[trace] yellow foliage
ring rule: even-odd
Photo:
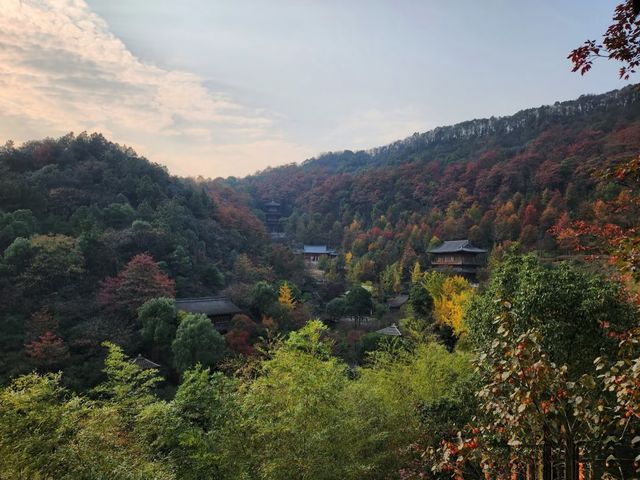
[[[351,262],[353,257],[353,253],[350,251],[345,254],[345,261],[346,265],[349,265]]]
[[[447,277],[442,286],[442,294],[438,297],[434,299],[434,313],[436,321],[441,324],[449,325],[458,337],[467,330],[464,320],[466,309],[474,291],[470,284],[462,277],[457,276]]]
[[[288,309],[291,310],[295,307],[295,300],[293,296],[293,293],[287,282],[284,282],[281,286],[279,290],[279,295],[278,299],[279,303]]]
[[[416,261],[412,270],[411,275],[411,281],[412,283],[416,283],[422,280],[423,275],[422,274],[421,267],[419,261],[416,260]]]

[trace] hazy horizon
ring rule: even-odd
[[[511,115],[521,110],[621,88],[630,83],[616,80],[617,65],[604,61],[585,77],[571,72],[567,53],[586,39],[604,32],[616,2],[543,2],[521,5],[495,0],[481,6],[471,2],[449,5],[404,0],[391,6],[383,2],[296,2],[283,0],[266,5],[253,2],[210,2],[195,0],[178,5],[162,0],[149,5],[121,0],[9,0],[0,20],[0,139],[20,142],[84,131],[98,131],[114,142],[129,145],[141,155],[166,166],[173,175],[215,177],[244,176],[271,166],[303,161],[325,152],[375,148],[420,132],[473,119]]]

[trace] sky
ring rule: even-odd
[[[519,110],[619,88],[628,83],[617,79],[617,64],[603,60],[585,77],[571,72],[567,53],[588,38],[599,39],[609,24],[617,0],[457,0],[250,0],[0,0],[0,141],[21,142],[75,132],[101,132],[110,140],[127,145],[177,175],[213,177],[244,176],[271,166],[302,161],[323,152],[372,148],[424,131],[470,119],[513,114]]]

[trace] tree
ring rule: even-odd
[[[433,298],[437,298],[442,296],[444,283],[446,281],[447,275],[443,273],[436,270],[431,270],[433,271],[425,272],[423,284],[432,297]]]
[[[434,299],[434,316],[436,321],[440,324],[450,326],[458,337],[465,333],[467,329],[464,319],[466,310],[473,294],[473,290],[471,286],[463,277],[457,276],[447,277],[442,286],[442,295]]]
[[[347,309],[347,300],[343,297],[337,297],[329,301],[326,305],[326,311],[332,321],[336,321],[340,319],[345,313]]]
[[[15,273],[21,286],[31,294],[47,294],[57,290],[63,285],[77,279],[84,271],[84,258],[75,239],[64,235],[36,235],[27,240],[19,237],[5,250],[4,261]]]
[[[236,464],[233,457],[226,463],[227,457],[231,457],[231,450],[239,451],[230,443],[231,437],[228,428],[234,426],[235,412],[235,388],[236,382],[219,373],[212,373],[198,364],[197,366],[183,373],[183,379],[171,402],[156,402],[143,410],[138,417],[136,432],[152,447],[155,454],[174,469],[176,478],[188,480],[197,480],[205,478],[235,478]]]
[[[119,401],[112,396],[105,400],[97,400],[75,394],[62,387],[61,374],[31,374],[16,379],[0,391],[0,478],[109,478],[119,480],[130,480],[148,478],[163,480],[175,479],[172,466],[163,458],[154,454],[146,443],[141,440],[126,417]],[[132,367],[134,371],[143,372],[126,360],[121,367]],[[128,392],[134,394],[134,405],[145,407],[142,403],[137,402],[136,389]],[[116,398],[126,399],[127,395]]]
[[[250,339],[250,334],[247,330],[233,329],[224,335],[225,345],[231,351],[243,355],[251,355],[255,352],[255,348],[252,345]]]
[[[365,405],[369,412],[353,413],[357,418],[373,421],[370,428],[379,432],[385,432],[385,438],[369,444],[372,458],[381,468],[388,468],[395,474],[388,474],[388,478],[415,479],[432,478],[431,463],[424,463],[428,453],[440,446],[440,441],[464,426],[474,411],[475,403],[471,389],[474,385],[474,371],[470,355],[462,353],[449,353],[444,347],[433,342],[416,344],[414,348],[408,349],[395,342],[383,342],[377,350],[370,353],[366,367],[359,370],[360,378],[349,386],[354,399],[359,399],[354,405]],[[388,414],[381,414],[380,408]]]
[[[373,301],[370,292],[361,286],[355,286],[346,294],[345,301],[346,313],[354,318],[357,325],[363,317],[370,315],[373,307]]]
[[[131,423],[142,408],[152,403],[155,399],[153,392],[162,379],[158,375],[156,369],[141,369],[126,356],[120,347],[110,342],[103,342],[103,346],[107,348],[107,354],[103,371],[107,377],[106,381],[95,387],[94,391],[105,399],[109,399],[115,404],[122,415]]]
[[[533,329],[520,334],[515,332],[518,320],[508,301],[499,306],[502,310],[496,321],[498,328],[496,339],[483,349],[477,363],[480,380],[478,415],[472,419],[464,434],[460,434],[456,440],[444,442],[441,450],[444,461],[442,467],[457,476],[473,477],[472,471],[479,466],[481,471],[493,479],[531,472],[541,459],[544,480],[551,480],[552,463],[562,463],[565,468],[565,479],[578,480],[579,445],[588,457],[595,458],[601,453],[597,450],[598,438],[583,414],[583,409],[590,401],[593,379],[587,376],[580,380],[583,384],[569,381],[570,371],[568,365],[555,365],[541,343],[541,336]]]
[[[394,263],[386,266],[384,270],[380,276],[380,281],[383,293],[392,293],[399,294],[401,289],[402,272],[402,268],[399,262]]]
[[[420,319],[426,321],[431,321],[433,313],[434,301],[432,296],[422,283],[416,283],[411,285],[408,302],[411,307],[413,314]]]
[[[138,321],[141,326],[141,333],[144,340],[151,346],[152,357],[155,361],[166,359],[171,352],[171,343],[175,336],[177,325],[177,314],[175,306],[175,301],[171,298],[163,297],[149,300],[142,305],[138,310]]]
[[[617,355],[609,357],[600,357],[595,360],[596,370],[602,372],[599,378],[602,382],[602,389],[615,394],[615,400],[611,403],[599,402],[590,413],[589,420],[600,425],[607,439],[614,439],[606,445],[609,454],[610,466],[619,468],[626,465],[628,470],[634,470],[636,475],[640,472],[640,456],[637,451],[640,443],[640,327],[636,327],[618,335],[619,341]],[[633,459],[633,466],[629,468],[632,455],[637,455]]]
[[[144,254],[138,254],[133,257],[122,271],[115,277],[109,277],[103,280],[101,289],[98,295],[98,302],[110,309],[130,314],[134,314],[138,308],[148,300],[161,297],[175,297],[175,282],[164,273],[150,255]]]
[[[278,302],[286,308],[290,310],[294,308],[296,302],[292,292],[291,288],[287,282],[285,282],[280,286],[279,291]]]
[[[68,393],[60,383],[61,374],[48,374],[41,376],[34,373],[16,379],[0,391],[0,456],[4,459],[0,463],[0,478],[64,478],[68,473],[64,459],[70,437],[72,438],[76,427],[83,414],[83,405],[79,402],[63,402]]]
[[[619,72],[620,78],[629,79],[631,74],[635,73],[637,68],[640,64],[640,21],[637,17],[640,12],[640,2],[636,0],[626,0],[615,8],[613,19],[614,23],[607,28],[601,45],[594,40],[588,40],[581,46],[573,50],[568,57],[574,65],[572,71],[579,72],[583,75],[591,69],[595,58],[606,58],[618,61],[623,64]]]
[[[259,318],[263,313],[267,312],[272,305],[278,301],[278,293],[270,283],[263,281],[258,281],[253,287],[250,294],[251,300],[251,312],[254,318]]]
[[[174,358],[174,364],[179,371],[183,372],[199,363],[205,366],[212,366],[219,362],[224,355],[225,342],[223,337],[216,331],[211,321],[206,315],[200,314],[186,314],[181,318],[172,347]]]
[[[63,339],[50,331],[46,331],[37,339],[26,345],[26,351],[36,366],[42,369],[48,370],[60,367],[69,359],[69,350]]]
[[[46,332],[50,332],[57,331],[59,324],[49,309],[45,307],[33,313],[25,323],[24,327],[24,331],[26,339],[31,341],[37,339]]]
[[[411,275],[411,281],[412,283],[416,283],[422,280],[423,276],[423,272],[422,274],[420,263],[417,259],[412,270]]]
[[[494,269],[488,288],[480,295],[475,296],[468,310],[467,321],[470,341],[481,351],[492,343],[496,336],[495,319],[501,310],[496,300],[502,299],[511,301],[515,322],[512,328],[518,335],[535,328],[540,335],[543,347],[551,360],[558,365],[567,364],[570,368],[571,380],[575,380],[582,374],[591,371],[593,360],[603,352],[615,350],[615,342],[602,327],[606,322],[615,330],[624,330],[634,323],[634,311],[625,299],[619,284],[606,280],[599,276],[585,273],[575,267],[565,263],[550,266],[542,264],[534,254],[520,255],[510,254]]]
[[[316,321],[310,323],[298,332],[292,332],[282,346],[273,352],[273,358],[263,364],[261,375],[248,386],[248,390],[240,405],[242,421],[235,430],[244,432],[243,453],[235,456],[248,477],[281,480],[293,478],[325,479],[338,478],[356,478],[350,471],[354,466],[348,439],[352,432],[341,394],[347,382],[346,367],[331,355],[331,347],[324,337],[326,327]]]

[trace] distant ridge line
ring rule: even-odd
[[[368,149],[352,150],[347,149],[339,151],[326,152],[301,162],[301,166],[310,165],[324,158],[349,152],[368,155],[372,158],[383,156],[410,146],[423,147],[438,143],[445,143],[450,141],[475,139],[497,134],[510,134],[526,128],[535,123],[539,129],[544,127],[554,120],[590,114],[594,112],[624,107],[640,102],[640,84],[635,84],[600,94],[585,94],[573,100],[558,101],[551,105],[544,105],[521,110],[511,115],[468,120],[451,125],[437,127],[422,133],[417,132],[412,135],[388,144]]]

